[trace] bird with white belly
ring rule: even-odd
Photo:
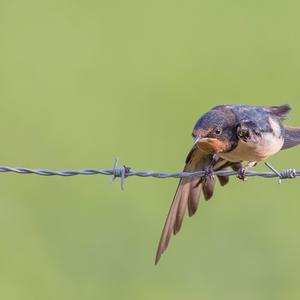
[[[220,105],[212,109],[203,115],[195,124],[192,135],[194,139],[194,144],[187,157],[184,169],[185,172],[206,171],[209,176],[181,178],[179,183],[162,232],[157,251],[155,263],[157,264],[162,254],[166,249],[172,234],[176,234],[180,229],[187,209],[190,217],[197,211],[201,192],[204,197],[207,201],[212,197],[215,185],[215,181],[217,177],[222,186],[228,183],[229,177],[225,176],[214,176],[212,172],[231,168],[238,172],[238,177],[244,180],[246,170],[280,151],[300,144],[300,128],[289,127],[282,124],[283,121],[291,109],[289,105],[275,106],[224,105]],[[246,161],[245,165],[241,164]]]

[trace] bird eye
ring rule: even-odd
[[[216,128],[218,129],[215,129],[214,133],[217,135],[219,135],[223,132],[222,131],[220,128]]]

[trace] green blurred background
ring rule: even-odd
[[[300,36],[299,1],[172,1],[168,0],[140,1],[68,1],[0,0],[0,101],[1,165],[56,169],[77,168],[111,168],[115,157],[135,169],[169,171],[180,171],[187,152],[192,143],[191,130],[198,117],[214,105],[225,103],[268,105],[290,103],[294,109],[286,123],[300,126]],[[1,174],[0,197],[0,299],[207,299],[300,299],[300,223],[299,180],[286,181],[280,186],[275,179],[250,178],[245,184],[233,178],[230,185],[223,189],[218,186],[213,201],[202,203],[198,213],[193,219],[186,219],[181,233],[173,239],[158,267],[154,267],[154,255],[162,227],[177,184],[177,179],[127,178],[125,191],[121,191],[118,184],[108,185],[106,176],[48,177]],[[276,168],[293,167],[300,169],[300,147],[279,154],[269,160]]]

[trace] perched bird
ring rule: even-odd
[[[259,162],[280,151],[300,144],[300,128],[296,128],[284,126],[282,122],[285,118],[291,109],[289,105],[275,106],[222,105],[213,108],[202,116],[195,124],[192,135],[194,139],[194,145],[187,156],[184,169],[185,172],[207,171],[208,176],[182,178],[179,183],[163,229],[157,250],[155,264],[157,264],[162,254],[166,250],[172,234],[177,234],[181,227],[186,210],[191,217],[197,210],[201,192],[206,200],[209,200],[213,194],[216,177],[212,172],[225,169],[230,168],[238,172],[238,177],[244,180],[246,170],[254,166]],[[226,176],[217,176],[219,181],[222,186],[226,185],[230,178]],[[241,162],[246,162],[245,166]]]

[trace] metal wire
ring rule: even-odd
[[[118,165],[118,159],[116,159],[114,163],[113,169],[93,169],[71,170],[64,170],[56,171],[45,169],[33,169],[21,167],[14,167],[0,166],[0,173],[10,172],[14,173],[23,174],[33,174],[43,176],[61,176],[92,175],[98,175],[96,174],[112,176],[110,182],[113,182],[117,177],[121,178],[120,185],[122,190],[124,187],[125,178],[131,176],[162,178],[175,178],[198,177],[207,176],[207,171],[187,172],[179,172],[169,173],[165,172],[145,171],[137,171],[133,170],[126,166],[120,167]],[[265,178],[272,178],[276,177],[279,178],[279,182],[280,184],[282,179],[292,179],[296,177],[300,176],[300,170],[290,169],[285,169],[281,171],[278,171],[268,163],[265,163],[266,165],[272,172],[262,172],[246,171],[245,176],[248,177],[253,177],[257,176]],[[223,170],[217,171],[208,175],[230,176],[234,176],[238,175],[238,172],[230,170]]]

